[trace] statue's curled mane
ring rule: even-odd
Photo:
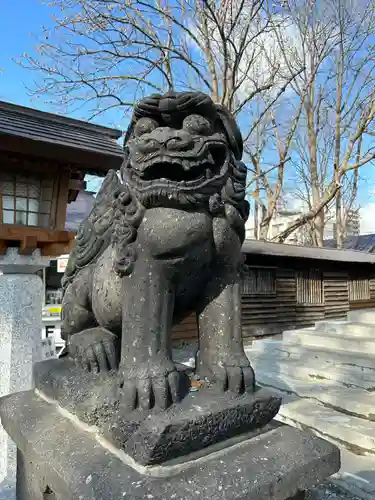
[[[110,171],[102,185],[91,213],[81,226],[77,235],[77,244],[70,259],[63,281],[64,288],[73,279],[77,271],[99,257],[111,243],[115,251],[114,268],[119,276],[130,275],[137,257],[135,244],[138,228],[142,221],[145,210],[157,206],[183,207],[192,210],[204,207],[215,217],[228,212],[226,207],[231,206],[233,224],[243,241],[244,235],[244,223],[248,216],[249,206],[245,198],[245,191],[247,168],[241,160],[243,151],[242,136],[233,117],[227,108],[221,105],[214,104],[210,97],[200,92],[189,92],[177,93],[171,92],[164,95],[155,94],[142,100],[135,105],[132,118],[124,139],[124,160],[120,173],[121,181],[115,171]],[[178,189],[168,192],[156,188],[142,195],[135,189],[128,177],[131,166],[128,144],[134,137],[134,129],[138,121],[143,118],[152,118],[168,127],[179,129],[183,119],[191,114],[204,116],[213,121],[227,143],[229,156],[228,167],[224,180],[219,186],[214,181],[202,191],[191,189]]]

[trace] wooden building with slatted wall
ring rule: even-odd
[[[242,328],[244,337],[276,335],[285,330],[314,325],[316,321],[327,319],[345,319],[349,309],[375,307],[375,255],[351,250],[322,249],[248,240],[243,244],[243,251],[245,258],[242,280]],[[195,316],[191,315],[180,324],[174,327],[173,336],[174,340],[189,340],[197,337],[197,329]]]

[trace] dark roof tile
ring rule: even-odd
[[[70,148],[99,154],[109,156],[122,157],[123,153],[121,147],[117,141],[121,136],[122,132],[118,130],[85,122],[8,103],[0,101],[0,134],[20,137],[31,140],[59,145]]]
[[[371,253],[375,253],[375,234],[366,234],[364,235],[351,236],[344,239],[343,244],[343,249],[350,250],[355,250],[363,252]],[[335,239],[331,239],[324,242],[324,247],[329,248],[337,248],[337,244]]]

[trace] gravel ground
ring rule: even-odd
[[[330,484],[326,483],[314,488],[308,492],[306,496],[306,500],[360,500],[359,498],[334,486]]]

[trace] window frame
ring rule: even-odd
[[[50,175],[46,176],[42,176],[35,172],[17,170],[13,173],[0,171],[0,223],[6,226],[11,226],[37,228],[49,230],[53,228],[56,191],[56,180]],[[8,221],[4,222],[4,216],[8,213],[12,215],[13,222]],[[35,200],[37,209],[30,209],[31,200]],[[20,209],[20,202],[26,202],[26,209]],[[7,207],[5,204],[5,199],[9,199],[11,202]],[[20,222],[18,218],[20,216],[24,218],[25,222]],[[35,223],[31,223],[31,217],[36,217]],[[21,185],[24,190],[23,194],[20,189]],[[14,207],[9,208],[12,202]]]
[[[295,274],[296,292],[296,302],[297,306],[320,306],[325,304],[324,289],[324,278],[322,269],[318,268],[310,268],[304,269],[296,270]]]
[[[276,267],[269,266],[252,266],[244,265],[241,278],[241,295],[248,297],[261,297],[270,296],[275,297],[277,293],[277,277],[276,273],[277,269]],[[252,273],[256,276],[253,282],[255,282],[255,286],[253,290],[250,290],[251,287],[250,282],[246,284],[246,279],[249,279],[249,274]],[[264,278],[262,281],[262,276],[269,278],[270,284],[268,287],[264,283]],[[259,286],[260,282],[262,284]]]

